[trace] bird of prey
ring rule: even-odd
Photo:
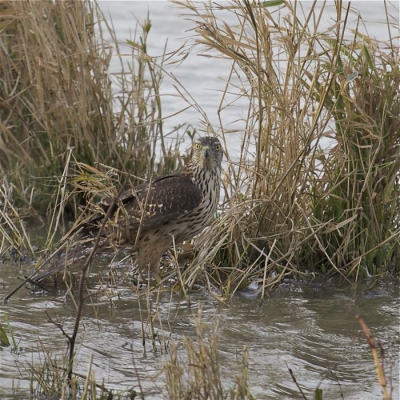
[[[209,224],[216,211],[219,199],[223,150],[220,142],[217,138],[210,136],[205,136],[194,142],[192,148],[191,159],[179,173],[162,176],[133,188],[123,193],[115,199],[111,198],[104,198],[101,203],[104,210],[110,209],[107,214],[107,220],[104,222],[105,213],[93,218],[90,222],[85,223],[81,230],[83,238],[94,238],[101,225],[103,225],[103,240],[101,246],[116,244],[133,244],[136,251],[136,262],[142,272],[150,268],[157,282],[160,283],[159,266],[161,257],[173,243],[178,244],[190,239],[202,232]],[[60,270],[75,263],[74,259],[70,257],[70,261],[49,268],[35,276],[34,280],[38,282]]]

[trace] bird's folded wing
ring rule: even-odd
[[[140,227],[141,231],[146,231],[162,225],[171,221],[179,219],[189,213],[201,203],[203,196],[199,188],[187,177],[183,175],[171,175],[154,180],[151,184],[142,185],[131,190],[130,193],[125,192],[120,202],[115,202],[118,206],[110,218],[113,223],[124,226],[126,221],[130,230],[134,231]]]

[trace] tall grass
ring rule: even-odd
[[[211,259],[218,268],[210,270],[210,283],[222,285],[230,294],[253,279],[263,281],[263,289],[279,282],[286,276],[300,277],[309,272],[340,276],[344,279],[398,272],[398,261],[400,254],[400,189],[399,180],[400,158],[400,56],[398,42],[393,38],[386,43],[381,43],[361,32],[362,17],[357,14],[357,27],[350,29],[346,28],[352,12],[349,6],[336,1],[336,14],[329,29],[320,29],[320,23],[326,3],[313,3],[304,11],[300,2],[266,2],[232,1],[229,5],[216,7],[210,4],[199,5],[193,2],[177,3],[182,6],[196,24],[196,43],[207,55],[232,59],[231,76],[238,76],[244,84],[237,92],[237,96],[247,96],[249,107],[242,147],[245,151],[254,145],[253,157],[242,154],[240,163],[229,164],[226,191],[228,207],[208,236],[201,239],[200,247],[211,251],[202,251],[189,270],[186,278],[192,282],[202,271],[198,264]],[[227,83],[226,94],[236,91],[237,83],[233,79]],[[228,24],[224,18],[227,13],[234,14],[237,25]],[[388,30],[392,24],[388,15]],[[223,285],[221,277],[228,278]]]
[[[222,376],[220,354],[218,347],[218,342],[217,325],[212,325],[206,329],[204,323],[201,318],[201,311],[199,314],[195,320],[196,334],[195,339],[187,338],[183,338],[183,344],[184,350],[183,354],[179,350],[179,345],[175,344],[171,350],[164,365],[164,369],[166,381],[166,387],[169,399],[254,399],[250,392],[248,381],[248,357],[247,350],[243,349],[237,362],[237,373],[232,382],[229,388]]]
[[[96,4],[90,1],[55,1],[27,2],[22,0],[2,3],[2,11],[8,18],[4,20],[0,36],[3,46],[0,55],[0,71],[2,78],[0,82],[1,113],[0,134],[0,172],[14,188],[14,201],[27,207],[44,210],[55,203],[54,196],[63,177],[71,175],[71,164],[78,162],[94,165],[106,165],[125,173],[120,176],[121,184],[128,180],[133,185],[141,181],[134,176],[146,178],[157,168],[155,142],[164,139],[159,91],[162,66],[146,55],[147,38],[152,26],[149,20],[143,22],[142,31],[129,42],[132,50],[130,67],[118,51],[119,47],[111,25],[107,24]],[[113,93],[110,65],[113,54],[120,63],[122,72],[114,77],[120,88]],[[75,213],[81,199],[73,195],[64,199],[63,205]],[[165,144],[161,149],[166,158],[173,149]],[[105,31],[116,43],[107,43],[104,38]],[[177,166],[173,164],[160,166],[168,170]]]
[[[171,132],[164,132],[159,87],[162,79],[163,59],[155,60],[147,54],[147,40],[152,27],[149,18],[138,25],[135,35],[127,42],[131,52],[128,60],[127,52],[122,54],[112,26],[103,16],[96,3],[89,1],[51,1],[29,2],[21,1],[2,2],[1,11],[8,17],[3,20],[0,35],[2,50],[0,54],[0,114],[0,210],[1,254],[9,247],[33,251],[21,220],[34,215],[36,222],[43,214],[52,216],[48,244],[51,245],[54,233],[59,227],[61,218],[67,213],[75,217],[79,216],[83,207],[94,195],[115,194],[125,185],[136,185],[153,174],[176,170],[182,163],[178,148],[182,134],[173,131],[173,140],[166,141]],[[112,57],[121,72],[113,74],[110,69]],[[106,35],[111,38],[111,44],[104,39]]]

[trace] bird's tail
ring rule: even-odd
[[[92,256],[103,248],[106,244],[106,240],[99,242],[96,247],[92,239],[91,242],[87,244],[83,245],[75,245],[67,250],[64,254],[50,261],[51,266],[42,271],[40,271],[31,278],[30,277],[31,281],[36,282],[40,282],[58,273],[65,271],[74,271],[82,269],[85,265],[89,256],[92,255]]]
[[[38,267],[29,277],[25,277],[21,284],[5,297],[2,301],[7,301],[10,297],[26,284],[29,283],[37,284],[45,279],[63,271],[75,269],[83,268],[97,252],[101,251],[111,243],[111,237],[108,237],[103,231],[105,224],[115,207],[116,199],[112,198],[106,205],[107,212],[103,209],[100,213],[76,221],[74,225],[70,230],[60,241],[56,247],[56,250],[49,256],[44,259],[38,261]],[[46,270],[42,268],[49,264],[51,265]],[[59,256],[63,250],[63,256]]]

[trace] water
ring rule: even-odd
[[[249,103],[245,96],[240,98],[234,94],[223,99],[222,95],[231,72],[231,60],[206,56],[211,53],[205,51],[204,47],[198,47],[181,63],[177,63],[183,53],[182,49],[165,67],[166,73],[161,90],[166,131],[171,130],[180,124],[187,123],[198,129],[205,129],[207,119],[215,132],[243,132],[245,128]],[[166,45],[167,53],[173,53],[184,46],[193,44],[196,37],[194,30],[195,26],[193,15],[187,10],[167,1],[100,1],[101,8],[106,15],[113,19],[116,35],[119,39],[121,52],[132,53],[126,45],[126,40],[133,37],[137,21],[144,22],[149,12],[152,25],[148,42],[148,54],[157,60],[162,56]],[[360,32],[386,42],[390,38],[386,22],[386,13],[382,1],[352,1],[348,24],[348,28],[358,28]],[[319,25],[318,32],[323,32],[334,25],[336,13],[334,2],[328,1],[324,11],[324,17]],[[388,2],[387,5],[391,23],[391,36],[398,39],[399,7],[398,2]],[[188,105],[172,86],[178,84],[167,74],[173,74],[187,92],[186,98],[190,104],[196,103],[197,107],[192,107],[182,112]],[[240,154],[240,141],[233,135],[228,136],[230,156],[234,158],[236,154]],[[215,13],[232,27],[238,24],[236,17],[230,12],[221,11]],[[299,18],[307,14],[313,2],[309,1],[300,1],[297,9]],[[115,58],[112,68],[119,71],[119,64]],[[366,24],[357,25],[359,13]],[[322,2],[317,2],[315,9],[318,16]],[[232,83],[241,86],[239,80],[232,77]],[[240,91],[231,86],[229,91],[237,93]],[[202,2],[196,2],[200,8]],[[342,2],[346,8],[348,2]],[[220,2],[225,5],[229,2]]]
[[[163,342],[171,339],[180,345],[183,336],[195,337],[194,318],[201,306],[203,324],[208,327],[217,322],[221,369],[226,385],[232,384],[237,358],[245,345],[249,349],[250,391],[256,399],[292,399],[301,398],[287,368],[291,368],[304,393],[310,398],[317,386],[323,390],[324,399],[339,399],[342,393],[345,399],[375,399],[382,398],[370,349],[355,317],[358,312],[368,325],[375,338],[385,350],[385,368],[387,379],[391,376],[395,400],[399,391],[399,299],[397,290],[391,285],[364,292],[367,287],[359,285],[358,290],[347,288],[320,288],[304,286],[283,287],[262,303],[258,299],[241,295],[235,296],[229,305],[223,306],[206,293],[193,293],[186,298],[168,293],[150,295],[149,305],[143,295],[139,300],[134,288],[128,284],[118,283],[118,295],[100,293],[87,303],[79,332],[76,371],[83,374],[87,372],[89,360],[93,355],[93,370],[98,382],[104,381],[107,388],[139,388],[138,378],[146,399],[167,398],[163,376],[158,374],[169,355],[161,351]],[[75,309],[70,299],[66,301],[61,292],[51,292],[46,295],[36,295],[24,289],[14,296],[9,303],[1,307],[1,314],[8,317],[21,350],[18,354],[13,354],[9,347],[1,349],[0,398],[27,399],[29,391],[29,364],[43,364],[43,351],[50,352],[59,359],[67,347],[65,338],[57,327],[49,321],[46,312],[70,334],[73,328]],[[18,283],[16,276],[27,272],[30,267],[19,268],[8,262],[1,266],[3,283],[0,292],[1,298]],[[149,338],[151,331],[145,328],[148,335],[144,348],[141,339],[142,320],[146,326],[149,314],[153,317],[155,329],[160,341],[154,351]],[[96,279],[92,279],[91,289],[95,287]]]
[[[208,57],[210,51],[201,46],[189,53],[183,62],[178,62],[186,53],[185,47],[193,44],[196,39],[194,17],[188,10],[167,1],[100,1],[100,7],[107,16],[112,18],[121,53],[125,53],[127,62],[131,61],[131,50],[126,44],[126,40],[134,37],[137,22],[143,23],[149,14],[152,25],[148,41],[148,54],[159,63],[165,49],[168,54],[178,53],[164,65],[165,71],[163,82],[160,89],[164,122],[164,132],[174,132],[175,127],[182,125],[201,132],[212,131],[220,135],[224,133],[227,156],[230,161],[237,162],[242,152],[242,135],[247,130],[249,101],[240,88],[246,85],[246,77],[242,74],[239,79],[236,75],[230,76],[232,69],[232,62],[225,58]],[[386,13],[382,1],[358,1],[351,3],[351,12],[348,21],[348,28],[357,28],[361,32],[385,42],[390,38],[386,22]],[[319,25],[318,32],[324,32],[335,24],[336,11],[334,3],[328,1],[324,11],[324,16]],[[387,3],[391,24],[391,38],[398,37],[399,8],[397,2]],[[222,11],[215,13],[232,27],[239,23],[233,13]],[[303,1],[298,3],[297,14],[302,20],[314,2]],[[119,72],[120,68],[119,62],[115,56],[111,66],[112,71]],[[323,139],[321,143],[327,147],[332,145],[332,140]],[[317,2],[315,8],[317,16],[323,2]],[[358,14],[362,15],[365,24],[358,24]],[[187,149],[188,141],[182,143],[181,151]],[[251,147],[247,155],[252,160]],[[230,81],[228,91],[225,85]],[[197,6],[201,7],[202,2],[197,2]],[[138,37],[142,28],[138,28]],[[349,3],[343,2],[345,8]]]
[[[249,354],[251,392],[256,399],[290,399],[302,398],[287,369],[292,369],[297,381],[310,399],[317,386],[323,389],[324,399],[351,399],[375,399],[382,398],[371,353],[354,314],[360,313],[385,351],[385,365],[387,377],[393,376],[393,399],[399,398],[399,298],[397,289],[390,286],[363,293],[364,286],[354,290],[347,288],[328,288],[320,289],[305,287],[284,288],[262,303],[258,299],[241,295],[236,295],[228,306],[222,306],[206,293],[195,293],[186,298],[176,295],[163,294],[158,298],[152,295],[149,307],[153,316],[157,312],[155,326],[160,338],[170,335],[179,344],[184,336],[195,337],[193,318],[201,306],[204,321],[209,323],[218,321],[218,333],[222,372],[227,385],[231,382],[237,354],[247,345]],[[162,376],[157,376],[168,355],[162,354],[160,344],[155,353],[148,338],[143,348],[141,336],[142,321],[146,321],[148,316],[146,300],[137,296],[130,284],[119,284],[119,296],[112,297],[114,307],[104,293],[93,298],[93,304],[87,304],[78,337],[77,371],[86,374],[89,360],[93,354],[93,367],[98,383],[103,379],[108,388],[138,388],[138,378],[147,400],[165,398],[165,388]],[[8,348],[0,348],[0,398],[25,399],[29,397],[29,364],[39,365],[43,360],[43,350],[60,356],[66,348],[66,339],[48,319],[45,312],[61,324],[67,333],[71,333],[74,321],[75,309],[70,299],[66,301],[60,292],[38,295],[22,289],[8,304],[1,306],[1,317],[7,315],[21,350],[17,355]],[[204,114],[193,108],[166,120],[166,127],[188,122],[198,128],[206,115],[215,131],[242,130],[245,124],[239,119],[246,115],[247,102],[243,99],[218,114],[223,89],[231,66],[229,60],[205,58],[192,53],[181,65],[167,65],[167,70],[175,75],[202,109]],[[143,20],[149,9],[152,25],[148,52],[153,56],[161,55],[167,38],[169,52],[177,49],[192,35],[193,24],[180,16],[181,10],[166,2],[104,2],[100,3],[103,10],[110,10],[118,38],[123,42],[130,37],[129,30],[135,27],[134,13],[139,20]],[[371,35],[383,40],[387,37],[382,2],[354,2],[352,7],[360,9]],[[18,284],[17,277],[26,274],[30,267],[7,262],[0,266],[0,298]],[[163,102],[164,116],[174,115],[187,105],[178,98],[171,97]],[[166,78],[162,90],[164,96],[175,94],[171,79]],[[231,154],[241,149],[231,142]],[[331,24],[329,12],[326,13],[325,27]]]

